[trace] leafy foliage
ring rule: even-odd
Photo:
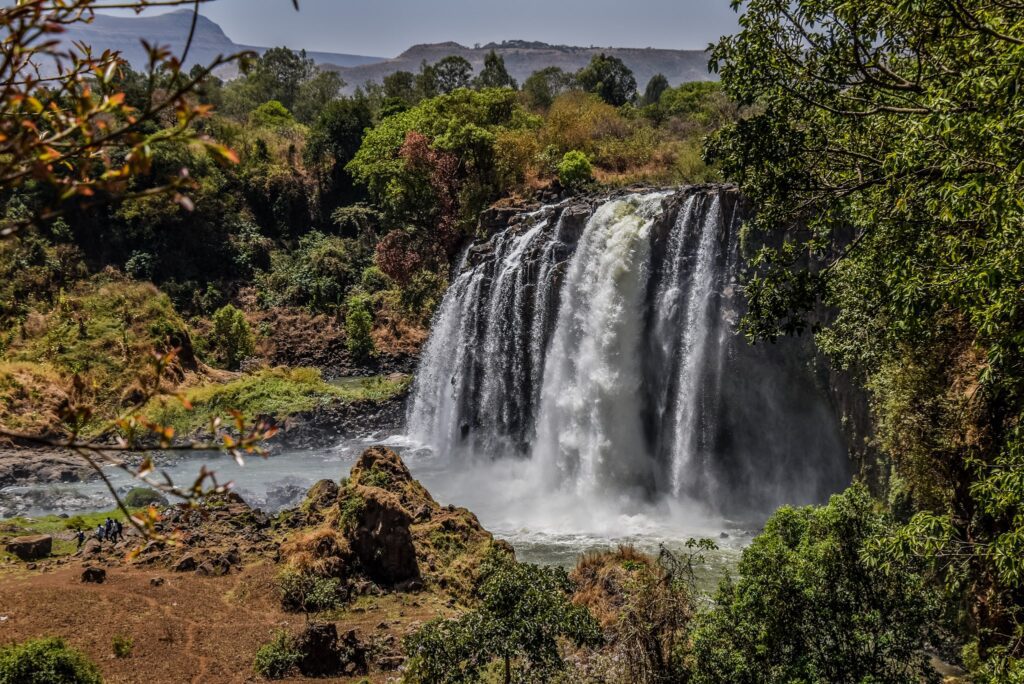
[[[928,681],[934,674],[923,652],[937,607],[914,563],[875,564],[868,558],[871,540],[889,530],[885,517],[874,510],[871,496],[858,484],[819,508],[783,508],[776,512],[741,557],[738,582],[727,578],[720,587],[714,608],[702,617],[693,637],[694,681],[704,683],[790,682],[835,683]]]
[[[637,96],[637,86],[635,78],[631,70],[617,57],[606,55],[602,53],[593,57],[589,65],[580,70],[576,75],[576,79],[582,89],[586,91],[597,95],[608,104],[618,107],[632,101]]]
[[[27,641],[20,644],[0,647],[0,682],[7,684],[103,684],[99,669],[81,653],[67,646],[62,639],[52,637]]]
[[[593,180],[593,171],[589,160],[583,152],[576,150],[571,150],[564,155],[558,165],[558,174],[559,180],[564,187],[572,189],[581,189]]]
[[[253,334],[243,312],[229,304],[215,311],[212,320],[213,326],[209,336],[209,342],[212,349],[221,363],[230,370],[236,370],[243,359],[253,354],[255,346]]]
[[[253,668],[256,674],[267,679],[280,679],[285,677],[298,665],[302,658],[302,654],[295,646],[292,638],[286,631],[282,630],[276,633],[273,640],[259,648],[255,657]]]
[[[750,233],[775,247],[760,249],[746,289],[750,313],[744,329],[759,340],[819,327],[821,347],[870,387],[887,463],[919,514],[889,550],[929,551],[948,589],[967,600],[967,627],[977,636],[980,661],[1023,658],[1024,594],[1013,557],[1018,551],[1024,490],[1010,472],[1020,450],[1020,422],[1024,400],[1024,320],[1020,304],[1024,283],[1024,215],[1021,155],[1024,114],[1017,84],[1024,46],[1017,3],[931,0],[914,4],[855,0],[832,3],[753,0],[743,3],[742,31],[719,42],[713,55],[727,93],[742,104],[755,104],[758,111],[721,131],[708,153],[760,208]],[[828,322],[809,315],[820,300],[837,312]],[[807,228],[800,236],[781,234],[794,224]]]
[[[373,319],[364,297],[349,297],[345,321],[346,337],[346,344],[349,354],[357,361],[364,361],[369,359],[375,351],[374,344],[372,337]]]
[[[481,606],[457,620],[433,620],[407,640],[406,647],[413,656],[406,677],[413,682],[452,682],[475,681],[482,668],[496,658],[503,663],[506,682],[510,681],[513,661],[520,662],[529,681],[545,681],[564,667],[558,643],[560,637],[567,638],[578,645],[595,644],[600,641],[600,633],[593,618],[585,608],[573,605],[569,599],[571,585],[563,568],[519,564],[505,552],[493,548],[482,565],[477,592]]]
[[[285,610],[310,613],[331,610],[343,604],[348,594],[339,578],[324,577],[288,569],[277,575],[275,582],[282,606]]]

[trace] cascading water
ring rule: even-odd
[[[814,502],[848,482],[848,466],[837,420],[815,376],[813,355],[804,341],[750,347],[734,331],[743,308],[736,281],[740,262],[737,236],[742,217],[740,201],[733,189],[701,187],[677,191],[627,195],[593,206],[582,204],[549,206],[526,215],[485,243],[470,248],[440,308],[415,383],[408,424],[410,438],[468,467],[483,460],[533,474],[529,487],[626,512],[661,501],[695,503],[716,514],[760,514],[784,502]]]

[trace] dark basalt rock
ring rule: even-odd
[[[106,578],[106,570],[102,568],[92,567],[88,567],[83,570],[81,577],[81,581],[84,583],[92,583],[101,584],[105,582]]]
[[[49,535],[36,535],[13,538],[6,543],[6,550],[22,560],[27,561],[37,560],[48,557],[52,550],[52,544],[53,538]]]
[[[339,642],[336,626],[331,623],[312,623],[307,625],[302,633],[297,637],[295,645],[297,650],[303,655],[299,665],[299,669],[303,676],[312,677],[335,675],[341,673],[346,662],[345,653]]]
[[[356,494],[364,501],[351,534],[351,549],[368,576],[381,586],[393,586],[411,580],[419,580],[420,574],[411,532],[412,517],[402,506],[399,498],[390,492],[374,487],[356,486]]]

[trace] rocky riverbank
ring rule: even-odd
[[[207,501],[198,508],[174,507],[163,510],[150,539],[131,529],[116,544],[92,539],[76,550],[71,529],[51,531],[53,555],[28,561],[0,553],[0,605],[5,639],[21,640],[46,634],[61,636],[98,663],[109,681],[130,681],[143,670],[150,682],[211,681],[248,681],[256,651],[283,629],[299,644],[327,644],[327,648],[294,673],[365,678],[373,682],[385,682],[406,660],[401,640],[432,618],[457,614],[467,603],[480,561],[493,546],[511,552],[507,545],[492,538],[469,510],[441,505],[413,478],[396,453],[377,447],[365,451],[346,479],[319,481],[300,506],[270,517],[233,494]],[[0,523],[0,543],[40,531],[29,523]],[[128,633],[136,644],[130,658],[110,658],[111,641]],[[316,587],[316,599],[302,587]]]

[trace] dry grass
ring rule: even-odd
[[[281,545],[281,554],[289,566],[300,573],[322,577],[340,577],[345,575],[347,565],[346,560],[350,555],[350,548],[347,540],[331,527],[321,527],[305,533]]]

